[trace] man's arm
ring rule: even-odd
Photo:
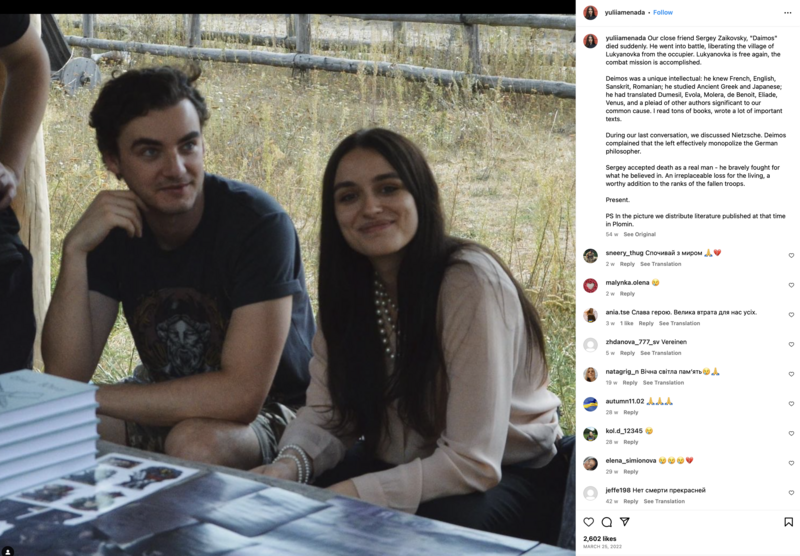
[[[126,384],[102,386],[97,393],[100,414],[148,425],[171,426],[189,418],[211,418],[247,424],[253,421],[260,410],[273,382],[291,323],[292,297],[288,297],[255,303],[237,308],[233,311],[223,347],[220,371],[201,374],[148,385]]]
[[[47,100],[50,80],[49,67],[49,59],[44,45],[31,25],[18,41],[0,49],[0,61],[5,67],[7,78],[0,117],[0,211],[8,206],[15,195],[35,135],[42,120]]]
[[[46,373],[86,382],[91,379],[118,312],[118,301],[97,292],[90,292],[88,282],[87,257],[108,235],[113,228],[120,227],[126,230],[129,236],[142,237],[142,223],[140,210],[144,209],[143,203],[131,191],[107,191],[99,194],[64,240],[60,273],[43,328],[42,351]]]

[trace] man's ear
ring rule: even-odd
[[[109,171],[116,175],[118,180],[122,180],[122,176],[120,171],[119,160],[118,156],[108,152],[104,152],[102,155],[103,161]]]

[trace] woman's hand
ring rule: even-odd
[[[251,470],[251,472],[261,474],[280,479],[296,482],[299,476],[296,463],[292,460],[287,458],[270,464],[257,467]]]
[[[327,490],[331,491],[337,494],[354,498],[358,499],[359,497],[356,487],[352,480],[346,480],[327,487]]]

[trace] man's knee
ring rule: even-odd
[[[211,419],[197,418],[183,421],[174,426],[166,437],[164,448],[166,454],[174,457],[211,464],[244,468],[257,465],[260,460],[257,440],[249,426]],[[250,458],[256,462],[251,466]]]
[[[219,463],[226,450],[226,434],[222,427],[218,426],[220,422],[210,419],[197,418],[185,420],[174,426],[166,438],[164,448],[166,454],[171,456],[189,460],[215,464]]]

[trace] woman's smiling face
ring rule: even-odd
[[[395,258],[401,260],[405,248],[416,234],[418,227],[418,214],[414,198],[394,169],[383,156],[373,150],[356,148],[344,156],[339,163],[334,180],[334,204],[336,218],[346,242],[351,248],[373,261]]]

